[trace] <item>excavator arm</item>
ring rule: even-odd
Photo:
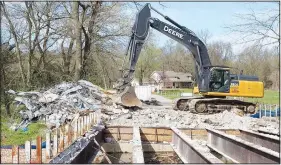
[[[150,30],[150,27],[158,31],[172,39],[183,45],[188,49],[189,49],[193,56],[194,57],[196,78],[200,92],[207,92],[208,90],[209,75],[210,69],[211,64],[207,49],[203,42],[190,30],[185,27],[180,25],[168,17],[162,14],[147,3],[138,13],[132,30],[132,34],[127,51],[127,53],[129,52],[130,57],[129,64],[129,68],[123,75],[115,87],[119,93],[125,94],[129,90],[131,91],[127,98],[131,98],[136,97],[134,93],[132,88],[130,88],[134,73],[135,69],[141,50]],[[163,22],[156,18],[151,17],[151,9],[158,13],[175,26]],[[134,104],[130,105],[133,106]]]

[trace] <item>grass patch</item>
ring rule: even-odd
[[[279,98],[280,92],[278,91],[269,90],[265,90],[264,93],[264,97],[262,98],[247,98],[245,99],[246,101],[255,102],[270,104],[279,104]]]
[[[279,104],[279,93],[281,92],[277,91],[269,90],[265,90],[264,93],[264,97],[262,98],[245,98],[245,102],[246,101],[257,103],[274,104]],[[157,93],[160,95],[166,97],[164,98],[173,99],[179,98],[181,93],[186,92],[192,93],[192,90],[194,89],[170,89]]]
[[[161,90],[158,94],[165,97],[169,99],[173,99],[171,100],[178,98],[179,98],[181,93],[192,93],[193,89],[187,88],[180,88],[178,89],[166,89],[162,91]]]
[[[29,130],[25,132],[21,130],[13,131],[9,129],[8,123],[8,119],[1,118],[1,145],[18,145],[25,144],[25,141],[30,140],[34,140],[39,135],[43,135],[45,129],[47,128],[45,124],[41,123],[33,123],[29,124],[28,129]],[[44,136],[41,137],[44,138]]]

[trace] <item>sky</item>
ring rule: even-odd
[[[174,20],[180,24],[190,29],[196,33],[196,34],[202,30],[208,30],[211,35],[210,41],[215,41],[220,40],[230,42],[234,45],[233,48],[234,53],[238,53],[242,50],[245,45],[237,44],[237,38],[239,38],[239,35],[232,33],[225,27],[235,23],[240,20],[234,15],[239,14],[243,14],[250,13],[252,9],[255,13],[260,13],[272,8],[273,9],[278,9],[279,5],[275,3],[269,2],[161,2],[161,4],[158,2],[151,2],[151,5],[160,12]],[[169,38],[163,35],[155,30],[152,32],[157,35],[157,43],[162,47]],[[152,16],[161,20],[167,22],[165,19],[153,11],[151,12]]]

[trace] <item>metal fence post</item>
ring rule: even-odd
[[[52,133],[48,132],[46,134],[46,155],[45,153],[46,160],[51,158],[51,144],[50,146],[51,142],[50,144],[51,138],[51,134]]]
[[[26,141],[25,144],[25,163],[30,164],[31,162],[31,142],[30,141]]]
[[[65,140],[65,144],[66,148],[65,146],[66,149],[70,144],[70,137],[71,137],[69,124],[66,124],[65,127],[65,132],[66,136]]]
[[[18,164],[19,162],[19,146],[15,145],[13,145],[12,148],[12,163],[14,164]]]
[[[72,142],[76,140],[77,136],[78,129],[77,128],[78,124],[76,123],[78,123],[78,119],[74,121],[73,132],[74,130],[74,137]]]
[[[277,117],[277,115],[278,105],[275,105],[275,117]]]
[[[95,126],[96,122],[96,112],[94,112],[93,115],[92,124],[94,124]]]
[[[91,127],[90,124],[90,113],[87,117],[87,131],[89,131]]]
[[[265,103],[264,107],[266,108],[264,108],[265,110],[264,109],[265,115],[266,118],[267,105]]]
[[[80,126],[81,128],[80,122],[80,118],[81,117],[77,118],[77,139],[80,135]]]
[[[271,122],[271,105],[269,105],[269,112],[270,114],[269,113],[270,120]]]
[[[36,145],[36,163],[41,164],[42,162],[42,140],[41,136],[37,136]]]
[[[64,149],[64,133],[62,127],[59,129],[60,134],[59,139],[59,152],[62,152]]]
[[[92,117],[92,113],[89,113],[89,126],[91,129],[92,124],[91,126]]]
[[[259,117],[260,119],[262,114],[261,111],[261,104],[259,104]]]
[[[83,119],[83,134],[85,134],[86,130],[86,116],[84,116]]]
[[[58,129],[55,129],[53,139],[53,154],[51,155],[56,156],[58,153]]]
[[[80,119],[80,135],[83,135],[83,116],[81,116]]]

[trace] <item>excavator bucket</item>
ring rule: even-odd
[[[124,91],[117,96],[118,101],[117,102],[122,105],[126,107],[140,107],[142,106],[142,102],[137,98],[134,87],[132,86],[127,86]]]

